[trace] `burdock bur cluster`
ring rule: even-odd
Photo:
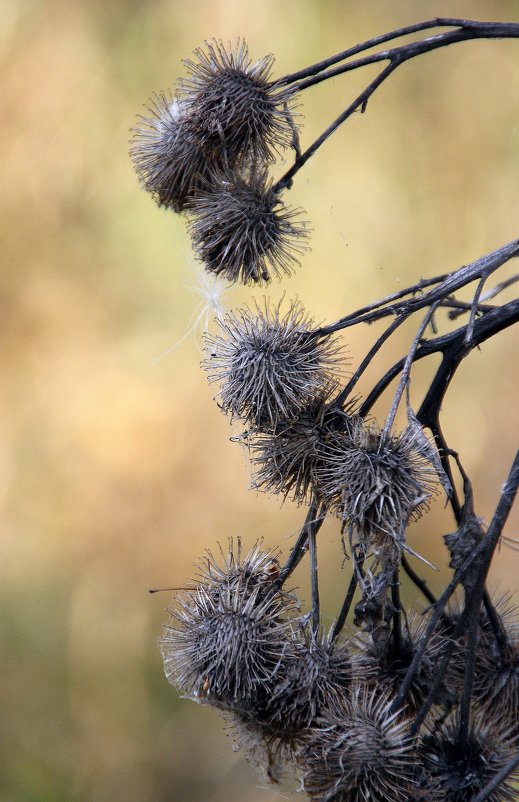
[[[215,555],[210,549],[197,564],[196,574],[177,598],[160,641],[166,676],[183,696],[218,709],[238,747],[274,782],[280,782],[287,768],[297,775],[306,798],[320,802],[470,802],[515,800],[519,730],[519,628],[517,612],[509,596],[491,597],[485,585],[488,566],[504,522],[492,521],[488,531],[474,511],[471,485],[458,455],[447,446],[437,422],[440,406],[455,369],[441,383],[438,372],[418,413],[411,406],[409,383],[413,363],[429,353],[423,337],[443,299],[455,297],[443,275],[395,294],[327,326],[317,326],[299,301],[251,303],[218,319],[217,333],[206,334],[203,365],[222,411],[242,427],[238,439],[250,454],[253,487],[306,507],[306,519],[286,563],[259,539],[245,547],[236,535]],[[207,271],[227,281],[262,285],[293,272],[306,248],[308,229],[303,210],[289,207],[285,198],[299,169],[335,129],[360,107],[394,68],[420,52],[398,48],[398,57],[379,56],[390,64],[306,152],[299,149],[299,96],[310,86],[353,68],[351,58],[374,44],[366,43],[278,81],[271,78],[272,55],[253,62],[243,40],[229,48],[214,40],[196,50],[174,92],[156,94],[133,131],[131,154],[140,182],[160,206],[185,216],[195,252]],[[438,601],[409,561],[418,557],[408,543],[408,528],[440,493],[451,506],[457,526],[446,538],[454,578]],[[317,569],[317,536],[326,515],[336,518],[343,554],[352,570],[344,601],[331,628],[322,626]],[[420,309],[428,311],[405,358],[362,399],[353,391],[359,378],[398,325]],[[390,316],[391,324],[352,372],[339,332],[350,325]],[[469,322],[460,329],[466,354],[481,341],[489,325],[475,295]],[[310,610],[286,584],[303,557],[308,560],[312,592]],[[407,611],[398,592],[404,573],[425,596],[427,611]],[[400,378],[388,418],[380,425],[370,409],[395,377]],[[276,183],[269,173],[278,158],[293,156],[293,165]],[[398,433],[394,427],[396,410],[405,397],[408,424]],[[474,268],[454,289],[468,285],[482,275]],[[476,24],[457,20],[458,40]],[[464,502],[459,499],[453,469],[463,482]],[[437,337],[436,353],[448,347]],[[389,33],[384,42],[408,31]],[[514,495],[512,472],[507,493]],[[447,344],[454,350],[456,331]],[[423,22],[414,31],[434,26]]]

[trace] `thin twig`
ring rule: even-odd
[[[449,320],[454,320],[467,312],[471,311],[473,307],[473,303],[471,303],[460,301],[454,298],[444,300],[440,303],[440,307],[450,309],[448,316]],[[479,315],[497,308],[493,305],[478,303],[476,311]]]
[[[396,68],[399,62],[395,61],[390,63],[360,94],[334,122],[314,141],[310,147],[296,158],[294,163],[290,169],[280,178],[273,188],[273,193],[278,193],[285,188],[290,187],[294,176],[304,165],[318,149],[331,135],[344,122],[360,107],[364,107],[372,94]]]
[[[519,451],[518,451],[502,491],[499,502],[486,535],[483,539],[455,573],[453,578],[434,607],[430,620],[413,657],[398,693],[392,705],[392,709],[397,710],[403,705],[412,682],[418,670],[428,642],[442,615],[444,609],[451,596],[467,574],[480,559],[486,566],[487,570],[512,506],[519,486]]]
[[[318,505],[314,502],[310,506],[304,524],[284,566],[281,570],[278,578],[274,584],[276,590],[280,589],[286,580],[295,569],[303,557],[307,550],[308,532],[308,527],[313,521],[317,521],[319,528],[324,519],[317,516]]]
[[[312,619],[313,625],[312,627],[314,635],[318,634],[320,622],[320,604],[319,595],[318,572],[316,537],[316,531],[315,524],[313,521],[308,524],[308,538],[310,557],[311,594],[312,596]]]
[[[399,405],[404,391],[408,386],[411,368],[414,361],[415,355],[424,333],[431,319],[439,302],[435,302],[431,306],[424,318],[417,332],[406,357],[402,371],[401,378],[382,432],[381,440],[390,434],[396,414]]]
[[[370,39],[347,49],[337,54],[301,70],[284,76],[276,80],[272,85],[277,86],[289,85],[295,82],[319,73],[339,62],[384,43],[400,37],[436,27],[448,26],[453,27],[470,21],[436,18],[404,27]]]
[[[331,334],[345,328],[358,322],[372,322],[362,316],[367,315],[374,310],[378,310],[393,302],[404,298],[407,296],[414,296],[421,295],[425,288],[444,282],[453,273],[451,272],[427,279],[421,278],[418,282],[409,287],[386,296],[347,315],[335,323],[321,327],[314,332],[314,336],[321,336]],[[399,314],[405,312],[405,305],[403,304],[398,307],[392,307],[391,314]],[[383,314],[378,317],[383,317],[387,315]]]
[[[519,753],[512,758],[472,800],[472,802],[484,802],[489,799],[493,791],[498,788],[501,783],[519,766]]]
[[[410,579],[423,594],[430,604],[434,604],[438,601],[435,596],[428,587],[426,581],[419,577],[411,566],[406,556],[402,553],[401,561],[402,567]]]
[[[399,317],[390,324],[390,325],[377,340],[364,358],[355,372],[339,395],[329,406],[340,406],[344,403],[351,393],[357,382],[361,376],[371,363],[373,358],[380,349],[384,343],[405,320],[403,317]]]
[[[506,632],[503,626],[502,621],[496,610],[486,589],[485,588],[483,596],[483,601],[487,615],[499,649],[501,656],[505,654],[506,649],[508,645],[508,640]]]
[[[364,112],[370,97],[375,91],[398,66],[415,57],[458,42],[482,38],[519,38],[519,24],[511,23],[489,23],[460,20],[454,23],[450,20],[447,25],[456,25],[459,29],[428,37],[422,40],[379,52],[352,62],[347,62],[327,70],[322,66],[326,63],[332,64],[344,60],[354,52],[358,53],[375,45],[366,43],[315,65],[302,72],[286,76],[275,82],[275,86],[295,84],[295,91],[301,91],[336,76],[377,62],[387,61],[390,63],[368,85],[347,108],[304,152],[297,155],[293,165],[274,186],[274,192],[279,192],[283,189],[291,186],[293,177],[316,151],[331,135],[341,125],[358,109]],[[387,41],[403,34],[396,32],[394,36],[387,34],[380,41]],[[297,81],[296,76],[300,76],[304,73],[310,77]],[[423,30],[433,26],[426,22],[423,27],[414,30]]]
[[[478,310],[479,300],[487,277],[484,275],[479,281],[475,291],[472,303],[464,341],[466,345],[469,345],[471,341],[473,332],[475,318]]]
[[[398,292],[396,301],[408,295],[416,296],[401,303],[390,303],[391,296],[367,307],[362,308],[342,318],[335,323],[317,330],[316,334],[330,334],[360,323],[369,323],[388,316],[399,315],[408,316],[421,309],[429,306],[436,301],[441,301],[450,296],[458,290],[479,279],[484,275],[490,275],[511,259],[519,255],[519,238],[460,268],[444,276],[441,281],[434,279],[430,282],[438,285],[427,292],[420,292],[420,284]],[[421,287],[426,286],[424,282]]]
[[[459,708],[457,744],[463,754],[468,744],[470,727],[472,694],[476,661],[476,654],[478,643],[478,634],[481,605],[484,588],[484,575],[470,594],[470,598],[465,600],[468,612],[467,621],[467,642],[465,660],[463,685]]]
[[[342,630],[350,610],[351,606],[358,583],[358,579],[355,570],[352,575],[344,601],[339,615],[333,630],[332,637],[332,642],[336,639]],[[362,568],[363,560],[359,560],[360,571]]]
[[[455,43],[477,39],[508,38],[519,38],[519,25],[515,23],[484,23],[465,25],[468,21],[459,20],[459,29],[429,36],[424,39],[387,49],[353,61],[348,61],[333,68],[325,70],[321,70],[313,76],[295,83],[297,91],[301,91],[342,74],[382,61],[396,61],[400,64],[418,56]]]
[[[394,659],[399,659],[402,654],[402,630],[401,626],[402,608],[400,598],[400,584],[398,567],[394,572],[391,588],[392,610],[392,646]]]
[[[501,282],[486,292],[481,295],[480,301],[484,302],[492,299],[506,289],[519,281],[519,274],[515,274],[515,275]],[[456,301],[458,302],[452,304],[453,308],[451,312],[448,315],[449,319],[454,320],[456,319],[466,311],[472,309],[472,304]],[[479,303],[477,312],[484,312],[496,307],[494,307],[485,303]],[[450,306],[449,302],[444,302],[441,306]]]
[[[444,353],[444,358],[433,381],[442,386],[450,381],[457,364],[474,348],[500,331],[519,321],[519,299],[510,302],[485,315],[475,322],[473,338],[469,350],[464,344],[465,326],[440,337],[425,342],[417,349],[414,360],[415,362],[434,353]],[[359,411],[363,417],[367,414],[390,383],[401,371],[405,364],[405,358],[394,364],[377,383],[363,403]],[[429,412],[429,407],[439,408],[444,392],[438,402],[436,392],[438,388],[431,385],[418,417],[422,425],[429,425],[425,421]]]

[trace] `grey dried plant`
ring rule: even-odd
[[[477,796],[499,773],[517,753],[517,739],[506,720],[488,711],[475,710],[465,737],[460,739],[459,719],[456,713],[451,714],[442,724],[432,722],[429,726],[431,731],[429,735],[424,737],[422,750],[425,764],[429,772],[435,799],[439,802],[472,802]],[[517,802],[517,793],[512,784],[519,778],[517,770],[507,781],[500,782],[497,788],[485,798],[490,802]]]
[[[519,275],[505,277],[486,289],[499,270],[519,253],[518,239],[466,265],[431,278],[422,278],[327,325],[317,326],[298,300],[287,305],[254,302],[220,318],[218,334],[206,334],[203,364],[222,410],[246,429],[237,439],[249,448],[254,488],[307,506],[306,518],[285,562],[259,540],[247,554],[236,539],[216,559],[210,551],[197,566],[196,577],[177,597],[160,643],[166,676],[182,695],[220,710],[235,741],[251,761],[264,766],[266,778],[278,783],[285,765],[299,773],[306,798],[319,802],[514,802],[519,773],[519,615],[512,602],[493,598],[486,585],[490,565],[503,531],[519,487],[519,451],[515,457],[488,526],[476,515],[472,486],[456,448],[458,433],[443,434],[440,414],[458,367],[476,348],[519,321],[519,298],[503,302],[499,294],[519,281]],[[385,34],[272,81],[272,56],[253,63],[244,40],[229,49],[216,39],[197,49],[173,95],[158,94],[134,131],[131,153],[140,181],[160,205],[186,213],[194,250],[208,272],[229,281],[258,286],[292,274],[306,246],[308,226],[286,199],[300,170],[334,132],[357,111],[364,112],[373,93],[402,64],[426,52],[471,39],[519,38],[519,24],[436,18]],[[304,90],[372,63],[386,65],[316,140],[301,152],[293,110]],[[412,566],[408,530],[443,490],[456,530],[443,538],[450,553],[451,578],[438,598]],[[327,516],[334,520],[341,564],[352,566],[335,622],[328,634],[320,599],[318,535]],[[356,385],[402,323],[422,313],[407,353],[380,376],[361,399]],[[346,353],[336,336],[349,327],[389,320],[348,378]],[[416,414],[411,405],[411,378],[416,362],[440,355]],[[307,555],[312,603],[309,612],[286,584]],[[427,611],[417,618],[400,589],[406,579],[427,600]],[[373,409],[396,378],[397,385],[386,421],[379,425]],[[276,158],[291,149],[295,161],[275,180]],[[453,321],[466,314],[463,324],[439,333],[442,311]],[[397,434],[394,420],[405,398],[408,424]],[[448,602],[462,589],[458,609]]]
[[[405,621],[399,639],[395,639],[389,629],[376,635],[364,633],[357,635],[353,653],[352,670],[357,676],[371,677],[370,684],[386,689],[390,695],[394,695],[398,690],[416,652],[417,646],[423,638],[429,619],[429,615],[420,615],[416,612],[412,612]],[[403,714],[411,719],[419,711],[432,689],[448,639],[442,626],[437,626],[427,643],[420,665],[407,692]],[[435,703],[448,711],[459,695],[455,689],[444,681],[436,695]]]
[[[293,638],[287,643],[286,658],[280,665],[272,682],[269,693],[246,711],[228,710],[223,714],[230,734],[239,749],[244,752],[248,760],[257,766],[272,782],[279,782],[285,772],[295,760],[295,754],[308,736],[310,730],[320,719],[326,707],[344,705],[348,699],[352,680],[351,657],[348,642],[341,639],[334,642],[329,635],[316,634],[307,627],[303,621],[296,618],[294,622]]]
[[[314,632],[310,626],[302,626],[298,630],[293,645],[296,658],[283,681],[279,682],[270,698],[269,710],[271,725],[286,733],[295,740],[305,737],[307,729],[319,719],[327,707],[337,708],[348,701],[353,677],[351,647],[349,642],[341,639],[333,640],[330,633]]]
[[[261,306],[257,304],[228,313],[219,323],[221,334],[204,336],[206,357],[202,364],[207,372],[209,381],[218,383],[220,387],[217,399],[223,411],[259,429],[275,428],[279,422],[292,420],[329,384],[332,377],[341,377],[346,359],[344,349],[335,337],[318,337],[312,320],[298,300],[290,302],[287,312],[282,312],[282,302],[271,306],[267,301]]]
[[[206,184],[194,194],[189,204],[190,230],[194,251],[208,272],[222,277],[231,283],[256,284],[268,283],[273,276],[291,275],[298,263],[298,257],[306,250],[305,241],[308,232],[306,222],[301,219],[302,209],[286,207],[279,192],[274,189],[266,171],[254,169],[245,172],[229,171],[214,173]]]
[[[292,659],[287,653],[287,643],[291,642],[292,625],[289,615],[294,609],[294,599],[282,591],[272,592],[272,573],[277,564],[275,554],[255,546],[242,563],[235,558],[232,542],[226,565],[219,567],[209,554],[205,566],[199,566],[200,580],[177,597],[177,606],[170,610],[171,618],[160,641],[167,679],[182,693],[195,700],[220,707],[246,711],[256,704],[271,684],[284,659]]]
[[[388,540],[403,541],[405,531],[410,521],[415,520],[427,509],[430,498],[437,492],[438,476],[435,467],[421,452],[421,435],[417,437],[415,428],[408,428],[400,435],[391,435],[384,432],[372,421],[367,422],[359,416],[355,416],[347,433],[340,438],[327,441],[323,448],[317,472],[317,483],[330,508],[336,508],[345,527],[353,527],[367,547],[384,545]]]
[[[239,40],[234,47],[225,47],[221,41],[213,40],[194,51],[195,58],[184,60],[189,76],[179,81],[179,95],[192,111],[193,131],[208,153],[224,149],[227,165],[237,165],[245,159],[259,164],[273,161],[278,153],[291,146],[296,132],[294,109],[297,104],[296,91],[291,87],[280,87],[270,80],[274,57],[270,54],[255,62],[251,60],[245,40]]]
[[[151,100],[145,114],[140,115],[137,126],[133,129],[130,153],[136,172],[143,186],[152,196],[158,205],[169,208],[178,213],[184,210],[189,198],[210,180],[212,172],[216,167],[223,166],[222,157],[214,153],[212,160],[208,159],[203,147],[191,129],[189,122],[189,110],[182,101],[168,93],[158,93]]]
[[[269,54],[255,63],[250,59],[246,43],[242,40],[227,49],[220,41],[214,40],[193,51],[195,58],[183,61],[189,74],[178,82],[175,92],[160,92],[155,94],[133,130],[130,154],[141,183],[160,205],[178,212],[184,211],[187,205],[204,187],[206,192],[218,171],[256,165],[262,169],[275,158],[276,153],[292,145],[298,131],[294,121],[295,89],[288,87],[278,87],[269,80],[274,58]]]
[[[350,415],[345,411],[330,407],[329,403],[336,391],[336,383],[332,381],[319,392],[299,413],[295,418],[280,422],[270,429],[252,428],[246,432],[244,439],[249,450],[253,472],[252,488],[281,496],[300,503],[308,503],[312,496],[318,495],[320,485],[316,482],[321,458],[327,442],[336,438],[338,432],[345,431],[350,427]]]
[[[391,695],[381,688],[370,688],[358,683],[352,691],[349,702],[342,708],[326,710],[319,727],[313,729],[297,756],[297,762],[303,776],[303,788],[309,799],[319,802],[365,802],[369,800],[392,802],[409,802],[408,790],[415,777],[418,760],[414,742],[410,735],[409,721],[398,711],[393,711]]]

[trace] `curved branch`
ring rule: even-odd
[[[442,616],[444,608],[452,595],[465,576],[479,564],[481,572],[486,575],[487,570],[516,496],[519,483],[519,450],[516,455],[503,489],[495,512],[485,537],[457,570],[453,578],[435,605],[433,612],[423,636],[416,650],[397,695],[394,700],[392,706],[392,710],[398,710],[404,702],[412,682],[418,670],[427,645],[436,627]],[[427,702],[414,723],[413,727],[420,726],[420,716],[425,717],[427,704],[434,701],[435,688],[432,688]],[[463,619],[465,610],[458,623],[457,628]],[[437,675],[441,676],[441,670]]]
[[[488,31],[492,28],[493,35],[487,35],[489,39],[513,35],[503,33],[504,28],[508,29],[518,27],[513,23],[498,23],[476,21],[458,18],[450,18],[438,17],[400,28],[382,35],[377,36],[349,48],[299,71],[284,76],[272,82],[272,86],[286,86],[318,74],[330,67],[353,56],[387,42],[405,36],[438,27],[455,27],[480,31],[484,28]]]
[[[277,86],[289,85],[295,82],[317,74],[323,71],[327,68],[339,62],[384,43],[400,37],[436,27],[449,26],[456,26],[469,21],[459,20],[452,20],[437,18],[397,29],[386,34],[380,35],[364,42],[351,47],[337,54],[299,71],[284,76],[276,80],[272,85]]]
[[[519,238],[518,238],[467,265],[461,267],[443,276],[431,280],[433,284],[439,285],[425,293],[421,293],[421,288],[426,285],[423,281],[398,293],[398,297],[420,294],[408,300],[398,303],[385,303],[392,300],[392,296],[349,314],[330,326],[324,327],[318,330],[318,334],[330,334],[335,332],[363,322],[369,323],[382,318],[393,315],[403,315],[408,316],[436,301],[441,301],[472,282],[494,272],[511,259],[519,256]],[[494,310],[490,310],[485,314],[489,314]]]
[[[390,62],[368,85],[336,120],[302,153],[298,153],[293,165],[274,186],[274,191],[278,192],[285,188],[290,187],[294,176],[317,150],[331,135],[342,124],[358,109],[364,111],[371,96],[375,91],[395,69],[405,62],[417,56],[458,42],[476,39],[507,38],[519,38],[519,23],[482,22],[456,19],[440,18],[435,22],[431,21],[408,27],[358,45],[304,70],[274,81],[275,86],[294,84],[296,91],[300,91],[330,78],[358,68],[383,61]],[[433,27],[446,26],[455,26],[459,29],[428,37],[422,40],[379,52],[351,62],[326,70],[326,66],[330,66],[353,55],[378,44],[406,34]]]
[[[439,408],[444,395],[458,365],[471,350],[500,331],[519,321],[519,298],[490,312],[475,322],[472,341],[468,346],[464,343],[466,325],[448,334],[423,343],[416,351],[414,362],[434,353],[443,353],[443,360],[417,416],[423,425],[427,425],[433,407]],[[407,359],[403,358],[393,366],[377,383],[361,406],[359,412],[364,416],[369,412],[380,396],[391,382],[404,368]]]

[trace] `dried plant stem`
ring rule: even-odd
[[[477,280],[494,272],[511,259],[519,255],[519,238],[518,238],[467,265],[442,276],[430,280],[430,285],[437,285],[427,292],[423,292],[424,287],[429,286],[424,279],[392,296],[387,297],[347,315],[335,323],[319,329],[319,334],[330,334],[360,323],[369,323],[388,316],[399,315],[409,316],[420,309],[428,307],[433,303],[449,297],[458,290]],[[407,296],[412,296],[409,300],[393,303]]]
[[[297,72],[292,73],[277,79],[274,85],[278,86],[289,85],[315,75],[322,73],[329,67],[360,53],[392,40],[437,27],[457,27],[467,30],[479,30],[482,38],[494,38],[519,35],[516,31],[518,27],[515,23],[492,23],[456,18],[438,17],[419,23],[402,27],[393,31],[372,38]],[[377,61],[387,57],[377,53]]]
[[[449,383],[453,376],[456,368],[465,356],[474,348],[500,331],[513,325],[519,321],[519,300],[514,300],[490,312],[475,322],[472,341],[468,350],[464,342],[466,327],[464,326],[450,333],[428,341],[420,345],[416,351],[414,361],[418,361],[434,353],[442,353],[444,358],[417,416],[420,421],[424,426],[428,426],[427,417],[431,414],[431,410],[437,410]],[[380,396],[391,382],[401,371],[405,364],[405,357],[397,363],[380,379],[364,401],[360,409],[360,414],[364,415],[368,413]],[[440,386],[444,391],[439,399],[437,393]]]
[[[400,587],[399,572],[396,568],[395,570],[391,587],[392,615],[392,645],[394,658],[397,659],[402,655],[402,630],[401,626],[402,610],[400,598]]]
[[[308,527],[308,538],[310,557],[311,590],[312,600],[312,627],[315,635],[318,633],[320,624],[320,604],[319,595],[318,572],[317,550],[316,539],[316,529],[313,523],[310,523]]]
[[[348,107],[314,142],[311,146],[297,157],[294,164],[282,177],[275,185],[273,189],[276,193],[291,186],[293,177],[304,165],[325,141],[359,108],[365,109],[367,103],[372,94],[395,69],[399,64],[398,60],[389,64],[360,94]]]
[[[382,437],[389,436],[394,422],[397,410],[403,394],[409,383],[410,373],[417,349],[424,333],[431,320],[438,305],[438,302],[434,302],[431,306],[424,318],[416,334],[413,342],[406,357],[403,367],[400,381],[393,401],[383,429]]]
[[[498,788],[501,783],[504,782],[519,764],[519,754],[517,754],[505,765],[483,789],[473,798],[472,802],[485,802],[485,800],[489,799],[493,791]]]
[[[490,624],[501,654],[504,655],[508,641],[505,630],[493,604],[490,598],[488,591],[485,588],[483,595],[483,601]]]
[[[428,587],[426,581],[420,578],[416,573],[409,563],[407,557],[403,554],[401,558],[401,565],[407,575],[423,594],[430,604],[434,605],[438,600]]]
[[[331,135],[342,124],[358,109],[365,111],[369,99],[375,91],[398,66],[415,57],[452,44],[473,39],[506,38],[519,38],[519,24],[511,23],[480,23],[468,20],[455,20],[451,19],[431,25],[429,21],[421,27],[410,27],[401,29],[378,40],[374,39],[357,47],[311,67],[306,72],[310,77],[299,79],[294,76],[302,76],[301,72],[279,79],[275,85],[280,86],[294,84],[299,92],[338,75],[381,61],[389,61],[388,65],[368,85],[336,120],[303,152],[297,156],[293,165],[275,185],[275,192],[291,186],[293,178],[308,160]],[[429,28],[456,25],[460,30],[450,31],[377,53],[327,70],[323,65],[327,63],[331,65],[363,50],[397,37]]]
[[[366,369],[371,363],[374,357],[386,341],[405,320],[404,316],[398,316],[377,340],[360,364],[355,372],[339,395],[331,405],[341,406],[350,395],[356,384]]]
[[[317,502],[312,502],[309,508],[304,524],[285,564],[280,572],[279,578],[276,581],[275,586],[278,590],[294,571],[308,549],[308,542],[309,532],[312,531],[315,536],[321,527],[326,517],[326,511],[324,508],[319,511]]]
[[[197,564],[197,577],[183,586],[161,642],[166,678],[184,695],[217,708],[233,720],[233,733],[255,761],[266,753],[268,777],[277,782],[278,765],[288,756],[300,772],[307,799],[406,799],[411,793],[477,801],[513,798],[507,775],[516,771],[518,678],[515,670],[519,642],[511,605],[492,602],[486,587],[488,570],[519,487],[519,450],[502,489],[488,531],[476,514],[472,486],[461,460],[441,429],[441,408],[459,365],[481,344],[519,321],[519,300],[487,303],[519,280],[519,273],[488,286],[490,277],[519,254],[519,237],[468,264],[412,285],[359,308],[331,324],[317,327],[297,299],[285,314],[268,302],[218,316],[220,334],[206,334],[204,368],[218,388],[219,407],[246,430],[235,439],[246,443],[253,468],[253,487],[308,506],[304,522],[283,566],[277,550],[265,549],[260,540],[245,556],[239,537],[217,561],[209,550]],[[340,126],[358,112],[364,113],[372,96],[397,68],[413,58],[462,41],[519,37],[519,23],[484,22],[442,17],[403,27],[368,40],[273,82],[270,77],[273,55],[253,63],[244,40],[228,50],[216,38],[197,50],[174,94],[159,95],[135,131],[131,154],[142,183],[161,206],[186,213],[195,251],[210,273],[250,285],[291,273],[305,247],[307,224],[280,196],[304,165]],[[420,558],[407,538],[407,527],[426,511],[442,485],[458,528],[444,537],[454,575],[438,599],[410,564],[408,554]],[[300,149],[297,119],[292,118],[297,93],[336,77],[376,63],[378,73],[304,152]],[[339,520],[342,551],[353,567],[337,620],[329,633],[323,629],[317,535],[329,513]],[[358,324],[385,321],[351,376],[345,379],[346,352],[335,334]],[[408,321],[410,338],[401,358],[384,371],[361,400],[354,390],[399,328]],[[283,588],[308,551],[312,609],[305,613],[294,590]],[[421,405],[411,403],[411,379],[416,362],[438,353]],[[400,586],[404,573],[429,603],[428,616],[417,623],[408,613]],[[275,184],[269,172],[273,162],[290,148],[296,158]],[[394,381],[394,397],[384,421],[374,420],[373,408]],[[465,325],[441,335],[441,307],[452,320],[465,313]],[[353,616],[357,636],[339,638],[359,590]],[[464,592],[460,613],[446,608],[455,591]],[[399,433],[394,423],[404,400],[408,423]]]
[[[519,451],[518,451],[501,494],[499,502],[486,535],[473,552],[463,563],[456,573],[436,604],[425,632],[412,660],[393,705],[394,710],[399,709],[404,702],[414,677],[419,667],[428,642],[440,619],[445,606],[456,589],[468,573],[480,561],[485,567],[484,580],[493,554],[514,501],[519,484]],[[468,606],[459,618],[464,620],[467,614]]]
[[[343,604],[332,633],[332,642],[336,639],[342,630],[347,619],[358,583],[357,573],[354,571],[351,576],[347,592]],[[358,561],[358,569],[362,570],[363,561],[362,559]]]
[[[459,723],[457,743],[462,752],[467,746],[470,727],[470,718],[474,677],[478,639],[479,622],[482,599],[484,591],[484,578],[478,578],[479,580],[471,595],[470,599],[466,599],[467,611],[467,646],[466,650],[464,679],[459,708]]]

